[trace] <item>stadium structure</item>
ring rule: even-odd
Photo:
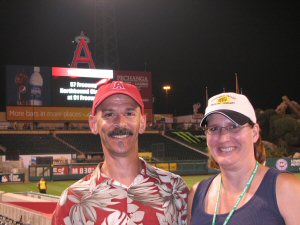
[[[140,156],[159,167],[176,172],[180,174],[207,173],[206,162],[207,158],[206,147],[203,133],[199,126],[199,121],[201,117],[197,114],[189,116],[174,118],[170,115],[152,115],[152,106],[151,73],[142,71],[120,71],[93,69],[27,66],[8,65],[6,69],[6,94],[7,98],[6,112],[1,112],[0,131],[0,148],[1,162],[0,172],[5,173],[13,172],[24,174],[24,177],[15,178],[32,181],[38,180],[42,176],[49,180],[74,179],[91,172],[103,158],[103,152],[99,137],[92,134],[89,129],[88,119],[93,99],[97,90],[97,83],[106,78],[128,82],[137,85],[140,89],[145,106],[148,122],[146,132],[139,137]],[[199,169],[195,168],[196,163],[192,162],[189,169],[188,161],[195,161],[199,161]],[[173,124],[176,119],[176,126]],[[186,165],[181,165],[182,161]]]
[[[5,69],[6,87],[6,110],[0,113],[0,183],[38,181],[42,177],[49,181],[66,180],[77,180],[92,172],[103,159],[103,150],[101,144],[100,137],[91,133],[88,124],[88,120],[93,100],[97,91],[98,84],[104,79],[119,80],[134,84],[138,87],[142,95],[147,117],[147,127],[145,132],[139,136],[139,155],[154,166],[182,175],[208,174],[217,172],[206,167],[208,158],[205,136],[199,124],[203,114],[198,112],[199,104],[193,104],[193,114],[175,117],[169,114],[153,114],[152,95],[152,74],[148,71],[131,71],[104,69],[96,69],[86,42],[87,38],[83,34],[77,38],[78,45],[74,54],[74,58],[70,67],[50,67],[34,65],[7,65]],[[0,223],[17,224],[26,224],[26,223],[43,225],[50,224],[51,214],[58,200],[58,196],[51,196],[34,193],[18,194],[0,192]],[[283,114],[288,106],[293,109],[298,116],[300,115],[299,107],[285,97],[282,104],[276,110]],[[81,63],[88,64],[88,68],[82,68],[78,67]],[[288,164],[284,160],[279,164],[285,168]],[[85,58],[80,54],[85,51]]]
[[[119,80],[134,84],[139,88],[144,102],[147,119],[147,128],[145,133],[139,136],[139,155],[153,165],[182,175],[189,174],[204,174],[210,172],[207,168],[207,154],[205,140],[202,131],[199,127],[199,121],[203,115],[195,111],[193,115],[184,116],[175,118],[171,115],[162,114],[158,115],[153,114],[152,97],[152,73],[147,71],[126,71],[107,69],[96,69],[87,45],[88,39],[83,33],[76,38],[77,45],[71,67],[50,67],[35,65],[5,65],[5,92],[6,96],[5,111],[0,113],[0,183],[37,181],[42,177],[49,181],[64,180],[77,180],[94,170],[98,163],[103,160],[103,152],[99,136],[93,135],[89,129],[88,120],[93,100],[97,91],[98,84],[105,79]],[[17,194],[0,192],[0,222],[15,224],[50,224],[51,214],[58,200],[57,196],[51,196],[35,193]],[[111,68],[117,61],[110,62],[102,68]],[[103,62],[109,62],[103,57]]]

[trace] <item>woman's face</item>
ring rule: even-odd
[[[214,113],[207,118],[207,126],[211,132],[206,131],[207,143],[209,149],[212,157],[218,163],[220,167],[224,167],[238,165],[242,165],[239,163],[248,163],[249,161],[254,159],[254,144],[257,140],[259,136],[259,128],[257,124],[252,127],[248,124],[241,126],[235,124],[230,120],[224,116],[218,113]]]

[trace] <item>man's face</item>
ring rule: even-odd
[[[144,132],[146,124],[145,116],[141,114],[141,110],[138,104],[130,97],[126,95],[121,94],[117,94],[109,97],[102,102],[98,107],[95,116],[90,118],[90,126],[93,133],[99,133],[101,140],[104,154],[109,154],[113,156],[119,156],[124,157],[132,153],[138,154],[138,134]]]

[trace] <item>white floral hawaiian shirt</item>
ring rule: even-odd
[[[187,224],[187,204],[188,188],[181,177],[172,173],[157,168],[150,165],[143,161],[144,167],[140,173],[129,187],[123,185],[105,176],[100,170],[101,164],[90,174],[72,185],[64,191],[56,208],[52,220],[52,225],[183,225]]]

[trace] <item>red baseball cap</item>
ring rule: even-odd
[[[143,115],[144,113],[144,105],[140,92],[136,86],[122,81],[112,81],[114,82],[103,84],[105,85],[100,86],[98,90],[94,100],[93,103],[91,115],[95,116],[97,107],[107,98],[113,95],[118,94],[122,94],[127,95],[137,102],[137,104],[141,107],[141,111]]]

